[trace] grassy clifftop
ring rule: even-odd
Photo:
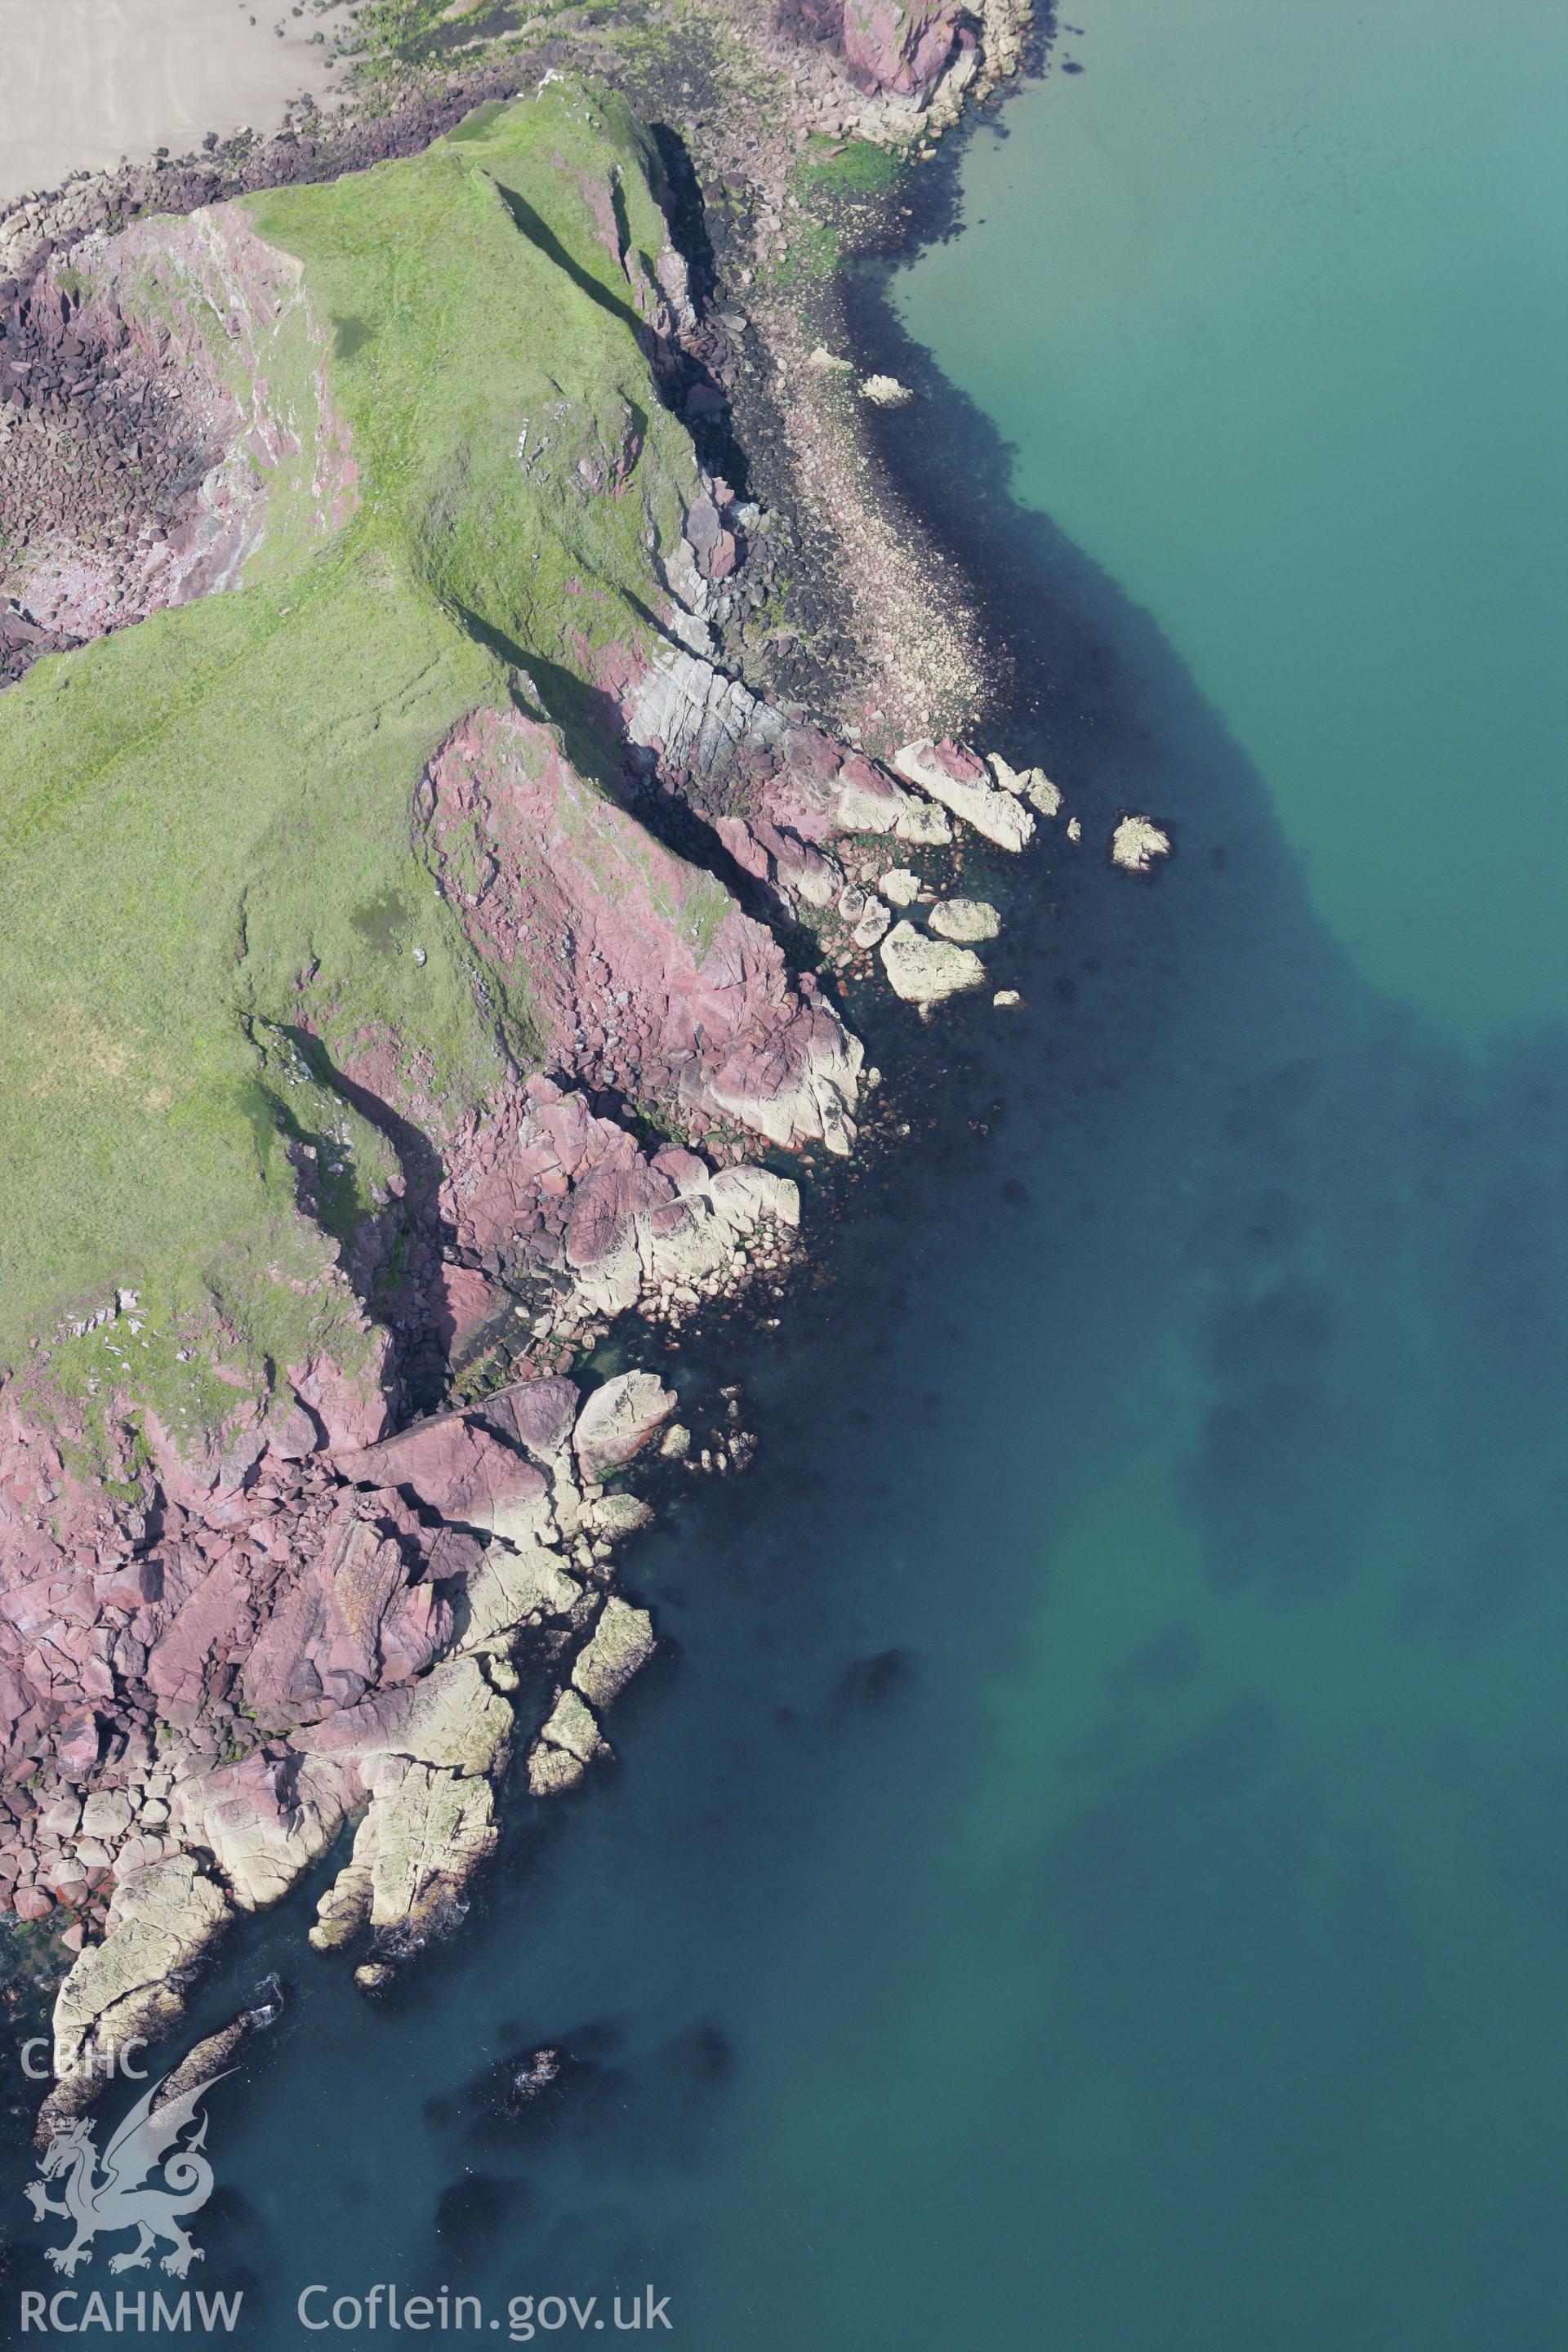
[[[291,341],[235,341],[246,300],[272,326],[267,294],[227,283],[217,257],[116,288],[123,307],[174,305],[205,341],[216,377],[305,450],[330,411],[346,426],[355,504],[326,527],[296,461],[256,467],[267,503],[238,586],[40,664],[0,702],[0,1369],[16,1364],[40,1333],[68,1384],[101,1373],[94,1336],[57,1346],[62,1317],[85,1318],[114,1286],[139,1291],[144,1325],[127,1377],[172,1411],[216,1411],[194,1339],[218,1319],[231,1366],[297,1360],[315,1344],[352,1358],[356,1314],[331,1246],[386,1193],[390,1147],[331,1081],[371,1035],[395,1054],[399,1091],[451,1118],[531,1048],[529,1003],[499,996],[417,849],[413,797],[426,761],[467,710],[536,690],[563,718],[603,647],[647,636],[647,604],[697,485],[689,439],[655,397],[643,341],[668,304],[657,156],[620,101],[560,82],[503,109],[486,110],[426,153],[326,185],[269,192],[244,208],[259,239],[300,266],[302,301]],[[289,1141],[315,1152],[322,1224],[299,1213]],[[107,258],[100,242],[72,256],[83,299]]]

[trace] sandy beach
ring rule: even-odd
[[[56,184],[71,170],[112,167],[121,157],[144,162],[162,145],[184,153],[211,131],[226,136],[246,123],[263,131],[275,127],[289,100],[309,90],[325,101],[346,69],[328,67],[331,39],[341,12],[295,14],[286,0],[0,0],[0,203]],[[311,35],[324,29],[329,42],[313,45]]]

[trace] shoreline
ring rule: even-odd
[[[865,451],[868,447],[868,439],[865,436],[865,425],[862,420],[865,415],[865,404],[852,408],[846,412],[839,411],[839,436],[834,436],[842,441],[851,454],[846,461],[852,468],[865,474]],[[895,485],[879,485],[874,481],[865,496],[865,504],[859,513],[868,513],[868,507],[875,515],[875,527],[882,531],[889,531],[889,511],[881,501],[891,501],[899,496]],[[564,1780],[552,1780],[544,1785],[572,1785],[572,1781],[583,1776],[583,1769],[590,1760],[590,1755],[579,1755],[576,1751],[576,1741],[572,1738],[557,1738],[557,1743],[549,1748],[552,1755],[565,1755],[571,1757],[577,1769]],[[642,1663],[642,1656],[648,1656],[654,1644],[654,1637],[643,1612],[627,1612],[627,1616],[636,1616],[642,1619],[642,1631],[631,1644],[643,1654],[627,1668],[627,1673],[635,1669],[635,1663]],[[409,1922],[409,1936],[418,1942],[423,1935],[435,1921],[435,1916],[439,1916],[439,1906],[447,1899],[443,1895],[435,1905],[435,1911],[426,1906],[426,1915],[423,1918],[423,1927],[412,1914]],[[173,1958],[178,1974],[180,1969],[193,1969],[200,1958],[202,1945],[208,1938],[206,1930],[195,1945],[184,1945],[183,1960],[178,1955]],[[400,1430],[400,1436],[395,1440],[390,1440],[390,1444],[400,1444],[406,1440],[418,1440],[418,1434],[433,1428],[433,1423],[428,1421],[415,1421]],[[814,491],[808,473],[803,467],[799,478],[799,506],[804,510],[809,510]],[[936,870],[942,875],[942,887],[947,887],[947,878],[962,867],[962,856],[952,858],[942,857],[936,865]],[[610,1696],[614,1696],[614,1690],[618,1685],[618,1679],[626,1679],[626,1675],[621,1674],[621,1662],[616,1658],[609,1666],[609,1677],[605,1685]],[[851,574],[848,578],[848,593],[851,597],[851,605],[856,598],[856,591],[859,591],[862,596],[866,582],[855,575],[851,568]],[[799,454],[799,446],[794,452],[783,452],[783,468],[785,472],[785,481]],[[872,950],[878,940],[872,940],[860,957],[860,968],[864,971],[872,962]],[[341,1940],[336,1916],[330,1922],[325,1916],[321,1926],[332,1932],[331,1940]],[[929,840],[952,840],[952,824],[947,824],[944,834],[940,831],[934,835],[929,835]],[[363,136],[373,143],[376,136],[376,130],[370,126],[368,131],[353,130],[350,136]],[[839,299],[839,282],[835,272],[830,291],[830,302],[837,303]],[[898,1127],[896,1117],[896,1103],[889,1103],[886,1108],[886,1113],[889,1117],[889,1124]],[[817,708],[826,707],[826,715],[832,715],[832,702],[826,693],[822,695]],[[978,679],[970,678],[974,690],[971,697],[971,708],[978,708]],[[858,724],[850,723],[847,729],[847,739],[856,741],[856,734],[861,734]],[[472,85],[468,85],[468,89],[461,104],[461,110],[467,110],[472,100]],[[367,1974],[367,1990],[369,1990],[369,1976],[377,1976],[381,1971],[381,1964],[373,1960]],[[896,668],[896,664],[887,660],[884,656],[884,677],[888,677]],[[778,315],[791,324],[795,317],[786,305]],[[908,514],[900,508],[896,508],[896,517],[899,522],[908,523]],[[799,364],[799,342],[786,357]],[[947,614],[942,614],[942,623],[938,630],[938,635],[944,635],[947,631]],[[477,1861],[484,1853],[484,1839],[479,1839],[479,1845],[472,1857]],[[419,99],[414,99],[410,105],[416,109],[422,104],[427,108],[430,101],[423,101]],[[318,173],[313,169],[308,176],[329,176],[323,166]],[[578,1567],[590,1567],[590,1561],[578,1555]],[[885,720],[889,715],[884,710],[877,710],[875,718]],[[729,652],[729,646],[720,651],[720,661],[723,661]],[[268,169],[271,158],[263,158],[260,169]],[[209,1919],[209,1927],[222,1927],[218,1919]],[[593,1738],[597,1738],[597,1730],[590,1736],[590,1752],[593,1752]],[[670,1411],[667,1405],[658,1418],[667,1418]],[[625,1531],[629,1531],[636,1519],[627,1519]],[[595,1493],[588,1496],[597,1508],[597,1500],[594,1500],[598,1489],[595,1489]],[[783,404],[783,413],[787,420],[787,399]],[[691,1307],[695,1310],[700,1297],[699,1293],[699,1298],[692,1298]],[[593,1372],[593,1354],[588,1359],[588,1369]],[[590,1548],[597,1558],[597,1543],[593,1543]],[[820,1193],[814,1189],[814,1200],[820,1202]],[[700,1340],[693,1340],[693,1353],[700,1344]],[[736,1456],[736,1467],[743,1467],[740,1456]],[[531,1775],[531,1784],[538,1793],[538,1784]],[[509,1685],[501,1681],[498,1689],[504,1689]],[[936,891],[926,890],[926,896],[936,896]],[[588,1339],[593,1344],[593,1331],[589,1331]],[[721,1458],[716,1467],[725,1467]],[[787,362],[782,374],[787,375]],[[840,522],[836,514],[831,522]],[[880,928],[886,931],[886,919]],[[614,1328],[614,1318],[611,1318],[610,1328]],[[497,1395],[492,1389],[486,1395]],[[605,1534],[609,1534],[609,1527],[605,1527]],[[844,479],[844,475],[839,475],[839,483]],[[174,2022],[170,2017],[163,2022]],[[616,1385],[616,1381],[611,1378],[611,1385]],[[676,1340],[672,1340],[672,1345],[679,1345]],[[560,1482],[557,1482],[557,1491],[560,1491]],[[926,863],[931,863],[927,853]],[[310,163],[315,163],[315,158],[310,158]],[[893,718],[898,718],[898,713],[893,713]],[[806,1173],[806,1169],[802,1169],[802,1173]],[[708,1467],[708,1463],[703,1463],[703,1467]],[[456,1884],[461,1884],[460,1876]],[[554,1478],[556,1473],[550,1473]],[[908,1135],[908,1126],[904,1132]],[[883,698],[891,698],[890,695]],[[877,934],[878,940],[882,934]],[[605,1336],[609,1336],[608,1330]]]
[[[208,0],[52,0],[41,10],[12,2],[6,12],[6,76],[0,100],[0,215],[54,184],[116,170],[121,160],[150,166],[155,152],[195,145],[209,132],[223,140],[258,121],[268,130],[302,97],[331,100],[342,76],[335,47],[344,0],[326,0],[296,19],[285,6],[265,23],[245,11],[216,9]]]

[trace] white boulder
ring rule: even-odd
[[[900,998],[926,1009],[960,992],[984,985],[986,977],[983,962],[969,949],[931,937],[904,920],[894,927],[881,945],[881,956],[890,986]]]

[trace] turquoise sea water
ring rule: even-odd
[[[858,296],[863,351],[923,393],[886,422],[890,461],[982,583],[1019,662],[1006,748],[1044,757],[1088,834],[991,878],[1009,919],[990,961],[1026,1008],[950,1005],[930,1033],[868,1006],[875,1059],[921,1066],[908,1154],[850,1182],[834,1216],[825,1282],[732,1356],[764,1446],[749,1479],[679,1501],[627,1562],[671,1647],[615,1717],[617,1770],[518,1830],[463,1928],[374,2010],[301,1948],[304,1901],[237,1940],[192,2026],[215,2024],[275,1965],[290,2000],[245,2078],[214,2093],[204,2287],[244,2285],[246,2343],[379,2342],[298,2326],[300,2288],[472,2292],[503,2326],[509,2296],[668,2294],[673,2340],[706,2352],[1557,2352],[1568,2317],[1565,1360],[1568,1339],[1568,1049],[1563,997],[1563,149],[1568,14],[1548,5],[1244,7],[1202,0],[1082,0],[1061,72],[1019,95],[963,160],[961,234]],[[1167,818],[1179,855],[1150,887],[1110,873],[1102,845],[1120,805]],[[547,2042],[579,2062],[561,2096],[510,2115],[497,2069]],[[35,2232],[16,2206],[13,2285],[38,2278]]]
[[[1568,1012],[1568,932],[1557,905],[1568,854],[1563,616],[1568,599],[1568,445],[1559,426],[1568,380],[1568,248],[1562,81],[1568,20],[1552,0],[1506,0],[1480,14],[1448,0],[1321,0],[1310,8],[1211,0],[1108,0],[1057,51],[1086,69],[1037,88],[1009,113],[1010,139],[979,145],[964,171],[966,235],[912,271],[899,301],[903,318],[1017,448],[1015,487],[1147,607],[1258,768],[1321,917],[1370,982],[1475,1035]]]

